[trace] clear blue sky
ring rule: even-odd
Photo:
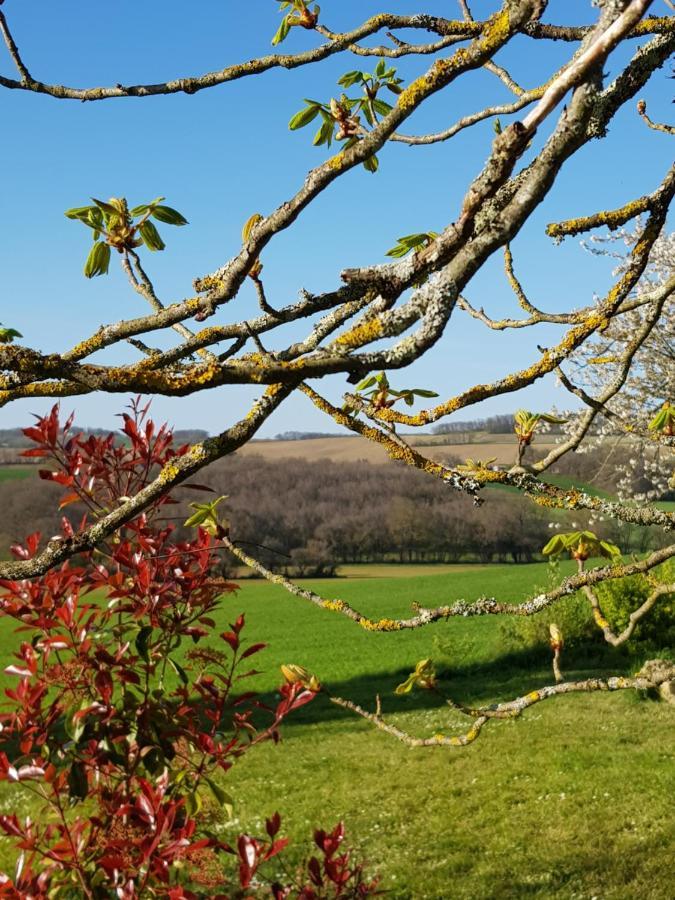
[[[306,95],[324,100],[337,93],[336,79],[345,71],[375,64],[346,54],[311,67],[269,73],[194,94],[82,103],[1,90],[3,177],[1,321],[21,330],[27,343],[45,351],[60,352],[104,323],[145,312],[115,266],[108,277],[87,281],[81,273],[89,242],[84,227],[63,217],[65,208],[88,203],[88,197],[126,196],[133,205],[162,194],[191,221],[186,229],[163,228],[168,250],[144,257],[162,298],[168,303],[190,294],[192,277],[214,270],[239,249],[241,225],[253,211],[268,212],[298,189],[307,170],[325,157],[325,149],[312,148],[310,131],[288,132],[287,123]],[[211,70],[267,52],[279,18],[274,0],[178,2],[171,0],[55,3],[51,0],[6,0],[3,8],[24,58],[35,78],[78,86],[156,81]],[[463,191],[486,157],[493,135],[490,121],[446,143],[423,149],[390,144],[380,155],[380,172],[373,176],[360,169],[345,175],[264,252],[265,282],[272,304],[291,303],[300,288],[319,291],[337,286],[340,268],[379,261],[398,235],[442,227],[456,217]],[[608,140],[585,148],[565,170],[546,204],[514,243],[518,271],[530,295],[548,310],[584,305],[608,285],[608,264],[584,253],[573,239],[556,248],[542,231],[546,222],[610,207],[655,188],[671,162],[672,139],[644,128],[631,105],[617,116]],[[457,312],[443,340],[400,381],[434,388],[444,397],[478,381],[491,380],[536,358],[535,342],[552,343],[554,332],[495,334]],[[410,134],[440,129],[488,102],[507,102],[511,96],[495,78],[481,70],[435,98],[407,123]],[[201,427],[217,432],[245,410],[256,389],[229,388],[181,399],[156,399],[155,414],[179,427]],[[322,19],[334,30],[350,27],[379,11],[454,14],[455,3],[437,0],[323,0]],[[501,56],[521,83],[532,86],[557,68],[570,46],[521,40]],[[518,312],[496,259],[466,290],[472,302],[499,316]],[[567,399],[548,379],[519,397],[506,396],[461,413],[459,418],[510,411],[520,404],[543,409]],[[302,397],[282,407],[262,431],[267,437],[284,430],[335,430]],[[112,428],[125,397],[100,395],[63,401],[65,409],[76,408],[80,423]],[[654,118],[669,119],[673,84],[662,69],[644,93]],[[592,21],[591,0],[551,0],[546,18],[552,21]],[[24,424],[47,404],[27,399],[0,410],[0,428]],[[252,315],[257,304],[249,288],[217,317]],[[295,28],[283,48],[294,51],[312,45],[317,37]],[[428,59],[400,60],[399,73],[408,80],[426,69]],[[331,397],[339,397],[346,384],[341,376],[323,387]],[[474,13],[481,17],[494,10],[495,2],[473,0]],[[0,51],[0,72],[13,77],[11,61]],[[623,54],[610,58],[606,72],[615,73]],[[667,15],[667,5],[656,0],[652,12]],[[543,127],[533,153],[550,129],[552,120]],[[292,327],[286,333],[294,339],[304,332]]]

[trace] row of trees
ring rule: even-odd
[[[540,558],[540,552],[556,525],[565,525],[565,516],[532,507],[515,491],[493,490],[487,506],[476,507],[468,497],[449,498],[442,484],[404,466],[287,459],[272,463],[259,456],[234,456],[213,465],[203,480],[217,495],[228,495],[222,508],[229,521],[233,539],[252,549],[269,568],[303,574],[331,574],[340,563],[390,562],[527,561]],[[0,539],[3,552],[31,525],[46,534],[56,534],[60,525],[60,512],[45,502],[45,492],[52,487],[36,477],[0,484],[3,519]],[[627,551],[640,551],[663,542],[663,535],[656,530],[640,529],[608,521],[593,523],[596,530],[617,541]],[[594,454],[566,458],[564,467],[582,482],[598,468],[605,454],[598,450]],[[189,514],[184,501],[176,512],[176,521]]]

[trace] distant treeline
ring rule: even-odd
[[[270,440],[279,441],[293,441],[317,439],[349,437],[356,436],[348,432],[341,433],[329,432],[313,432],[287,431],[276,435]]]
[[[513,414],[502,414],[480,419],[464,421],[457,421],[438,424],[431,429],[432,433],[441,435],[459,432],[485,432],[491,434],[513,434],[514,420]],[[560,433],[561,429],[559,425],[550,425],[550,433]]]
[[[374,464],[288,459],[272,462],[261,457],[233,455],[210,466],[198,480],[220,495],[229,495],[220,508],[231,524],[231,537],[273,569],[300,575],[331,574],[340,563],[390,562],[527,561],[540,558],[540,551],[551,535],[550,521],[563,521],[565,529],[585,521],[582,514],[566,515],[539,508],[512,489],[490,489],[484,492],[485,504],[479,507],[446,485],[400,464]],[[0,502],[3,512],[0,528],[0,552],[7,554],[10,544],[30,531],[40,530],[46,538],[59,532],[61,515],[57,509],[59,490],[52,484],[31,476],[21,481],[8,481],[0,484]],[[620,529],[609,521],[592,527],[615,542],[627,553],[661,545],[666,535],[646,529]],[[188,503],[208,496],[182,487],[174,495],[182,504],[163,508],[179,524],[189,513]],[[576,458],[568,472],[586,482],[593,461],[586,456]],[[65,511],[74,524],[82,512],[75,504]]]

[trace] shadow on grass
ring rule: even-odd
[[[495,879],[493,888],[484,895],[484,900],[512,900],[534,897],[544,899],[552,897],[592,897],[595,889],[601,897],[602,888],[609,880],[612,885],[612,896],[631,898],[652,898],[662,900],[672,897],[672,874],[670,857],[664,850],[662,837],[647,839],[642,837],[638,846],[630,847],[622,845],[620,853],[612,846],[599,853],[596,847],[585,847],[581,844],[575,844],[573,856],[557,861],[556,866],[510,866],[507,878]]]
[[[512,699],[554,682],[550,653],[527,649],[506,654],[486,663],[474,663],[459,667],[437,664],[439,688],[443,694],[464,705],[482,705]],[[337,681],[326,681],[326,688],[332,695],[351,700],[369,711],[374,711],[377,694],[381,698],[383,714],[387,715],[445,708],[444,700],[435,692],[416,689],[406,695],[395,695],[395,688],[410,675],[409,669],[399,668]],[[623,648],[581,646],[566,654],[563,663],[563,677],[569,681],[629,673],[639,667]],[[284,724],[284,728],[334,721],[359,721],[355,715],[331,703],[325,696],[319,695],[313,702],[293,713]],[[275,695],[267,694],[260,698],[273,705]]]

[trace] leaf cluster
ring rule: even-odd
[[[516,412],[514,416],[514,431],[520,442],[527,444],[531,443],[535,432],[540,422],[547,422],[553,424],[563,424],[568,420],[544,413],[535,413],[522,409]]]
[[[399,237],[396,244],[387,251],[386,255],[395,258],[402,258],[412,252],[417,253],[429,246],[439,237],[438,233],[430,230],[429,232],[415,233]]]
[[[675,433],[675,408],[667,400],[658,412],[650,422],[648,426],[649,430],[662,433],[667,436],[673,436]]]
[[[284,41],[288,35],[292,27],[298,26],[311,30],[316,26],[320,13],[320,7],[316,3],[310,11],[309,4],[303,0],[278,0],[280,12],[288,10],[282,19],[278,29],[271,41],[272,45],[276,46]]]
[[[107,202],[93,198],[93,205],[73,208],[66,211],[65,215],[70,219],[79,221],[92,230],[93,244],[84,266],[84,273],[87,279],[108,273],[112,247],[122,254],[142,246],[153,252],[165,249],[165,244],[151,218],[164,224],[181,226],[189,223],[177,210],[163,204],[164,197],[159,197],[149,203],[143,204],[130,209],[125,198],[112,198]]]
[[[318,118],[322,120],[313,140],[314,146],[331,146],[333,140],[344,141],[345,150],[355,145],[367,132],[367,128],[361,121],[361,115],[369,127],[374,127],[381,117],[387,116],[393,107],[378,96],[383,87],[398,95],[401,91],[402,79],[397,77],[395,69],[387,66],[384,60],[380,60],[372,74],[356,70],[345,73],[338,81],[339,85],[347,89],[356,85],[362,87],[362,96],[353,98],[342,93],[339,99],[333,98],[327,103],[305,98],[305,106],[289,120],[289,128],[294,131],[305,127]],[[368,172],[376,172],[380,163],[374,154],[362,163]]]
[[[615,544],[599,538],[592,532],[583,530],[556,534],[542,549],[542,555],[556,557],[565,552],[569,552],[572,558],[583,561],[591,557],[603,557],[612,560],[617,560],[621,555],[621,551]]]
[[[0,323],[0,343],[12,343],[15,338],[20,338],[24,336],[20,332],[13,328],[4,326]]]
[[[413,406],[416,397],[425,398],[433,398],[439,396],[436,392],[420,388],[409,388],[398,390],[391,387],[385,371],[366,377],[356,387],[356,396],[371,405],[376,409],[388,409],[401,399],[408,406]],[[343,408],[353,409],[353,404],[348,401]]]
[[[217,509],[217,506],[228,497],[224,495],[213,500],[202,503],[190,503],[190,507],[196,511],[183,523],[187,527],[198,527],[203,529],[212,536],[221,537],[226,534],[229,528],[229,524],[220,520]]]
[[[395,694],[400,695],[412,692],[413,687],[417,687],[426,690],[431,690],[435,688],[437,681],[435,668],[432,660],[428,658],[422,660],[417,663],[415,669],[404,682],[398,685],[395,690]]]

